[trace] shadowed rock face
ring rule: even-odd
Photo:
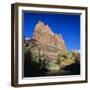
[[[57,55],[58,55],[60,51],[65,50],[66,50],[66,46],[62,37],[62,36],[59,35],[54,33],[49,26],[44,24],[44,23],[40,21],[36,24],[35,29],[33,35],[33,37],[31,39],[27,38],[25,40],[25,49],[27,46],[30,51],[32,55],[33,54],[35,56],[40,57],[41,60],[46,59],[50,61],[50,66],[47,68],[50,70],[55,70],[53,69],[57,70],[55,69],[59,70],[59,65],[54,64],[56,63]],[[36,59],[35,61],[37,61]]]

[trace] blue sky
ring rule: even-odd
[[[24,30],[24,35],[25,37],[29,37],[31,38],[34,31],[35,26],[39,20],[43,21],[44,23],[49,25],[54,33],[61,34],[64,40],[68,50],[70,50],[75,49],[80,50],[80,15],[72,14],[56,14],[52,13],[54,14],[48,13],[43,13],[37,12],[39,13],[28,11],[24,11],[23,14],[23,18],[24,22],[23,25],[24,29],[23,32]]]

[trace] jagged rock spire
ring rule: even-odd
[[[64,41],[61,35],[62,34],[57,34],[52,31],[48,24],[45,25],[44,22],[43,22],[40,20],[39,20],[35,27],[35,30],[33,34],[33,38],[37,40],[40,44],[47,45],[52,47],[56,47],[60,49],[66,49],[66,46]]]

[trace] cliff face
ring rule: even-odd
[[[40,56],[44,56],[48,58],[50,60],[55,60],[56,59],[58,54],[60,54],[58,53],[63,51],[61,50],[67,50],[66,47],[66,46],[62,37],[63,36],[57,35],[59,34],[54,34],[54,32],[52,32],[51,28],[47,25],[46,25],[42,22],[40,21],[36,24],[32,39],[28,40],[25,40],[25,46],[29,46],[27,47],[31,48],[32,52],[33,53],[37,55],[39,54]]]
[[[44,23],[40,21],[36,24],[35,29],[35,30],[33,34],[33,39],[34,39],[41,44],[44,45],[51,47],[56,47],[54,48],[62,49],[66,50],[66,47],[63,39],[61,35],[55,34],[54,35],[54,31],[53,33],[51,29],[49,26],[44,24]]]

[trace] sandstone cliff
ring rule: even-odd
[[[27,45],[30,49],[31,47],[32,52],[37,55],[40,54],[41,56],[45,56],[46,57],[50,60],[55,60],[56,59],[58,54],[64,50],[67,50],[65,43],[61,35],[57,34],[55,34],[49,26],[44,24],[44,23],[40,21],[36,24],[32,39],[25,40],[25,45]]]
[[[49,26],[44,24],[44,23],[40,21],[36,24],[35,29],[35,30],[33,34],[33,39],[37,40],[39,43],[45,45],[58,48],[59,49],[65,49],[66,51],[66,46],[63,39],[61,35],[57,34],[54,33]]]

